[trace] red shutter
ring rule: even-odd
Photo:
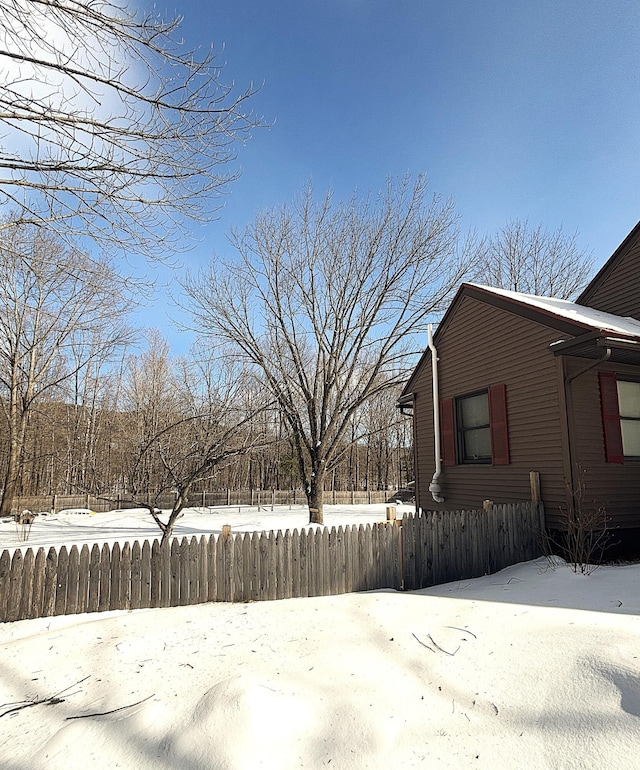
[[[496,385],[489,388],[489,410],[492,457],[492,461],[494,465],[506,465],[510,463],[506,398],[506,385]]]
[[[599,372],[601,407],[603,426],[606,461],[610,463],[624,463],[624,458],[620,421],[616,377],[615,373],[605,372]]]
[[[456,449],[455,432],[454,403],[453,399],[442,399],[440,403],[440,418],[441,440],[442,460],[444,466],[452,466],[456,465]]]

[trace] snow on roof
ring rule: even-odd
[[[640,338],[640,321],[630,317],[624,317],[600,311],[562,299],[532,295],[478,284],[467,284],[476,288],[534,307],[552,314],[552,315],[585,325],[596,330],[616,333]]]

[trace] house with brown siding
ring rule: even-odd
[[[575,303],[467,283],[461,286],[399,398],[400,408],[413,414],[416,505],[423,509],[479,508],[485,500],[501,503],[531,500],[531,477],[538,479],[548,528],[562,530],[576,490],[580,490],[581,507],[605,510],[609,528],[640,529],[640,223],[629,235]]]

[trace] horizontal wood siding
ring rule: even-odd
[[[580,303],[599,310],[622,316],[630,316],[640,320],[640,240],[630,244],[627,250],[612,261],[611,266],[605,270],[602,276],[594,282],[593,286],[587,289],[580,298]]]
[[[638,368],[616,364],[604,364],[573,379],[571,386],[571,396],[575,418],[573,426],[574,438],[574,463],[579,470],[579,477],[584,486],[582,504],[591,508],[604,506],[611,527],[640,527],[640,462],[627,460],[623,463],[606,462],[604,433],[601,416],[598,375],[599,371],[614,372],[621,377],[640,377]],[[582,359],[566,359],[568,373],[578,372],[586,366]]]
[[[556,507],[564,504],[566,492],[560,396],[558,390],[560,364],[548,349],[549,344],[558,339],[558,332],[469,297],[464,297],[437,341],[439,362],[440,398],[451,398],[499,384],[506,385],[510,461],[508,465],[460,465],[444,468],[440,481],[445,502],[439,505],[434,504],[428,489],[434,469],[434,448],[430,361],[426,361],[414,382],[415,405],[418,501],[421,508],[478,508],[486,498],[498,503],[530,500],[530,471],[537,471],[540,475],[542,497],[546,506]]]

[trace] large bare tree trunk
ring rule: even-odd
[[[309,523],[316,524],[323,524],[324,482],[324,474],[313,473],[309,482],[306,491],[307,500],[309,508]]]

